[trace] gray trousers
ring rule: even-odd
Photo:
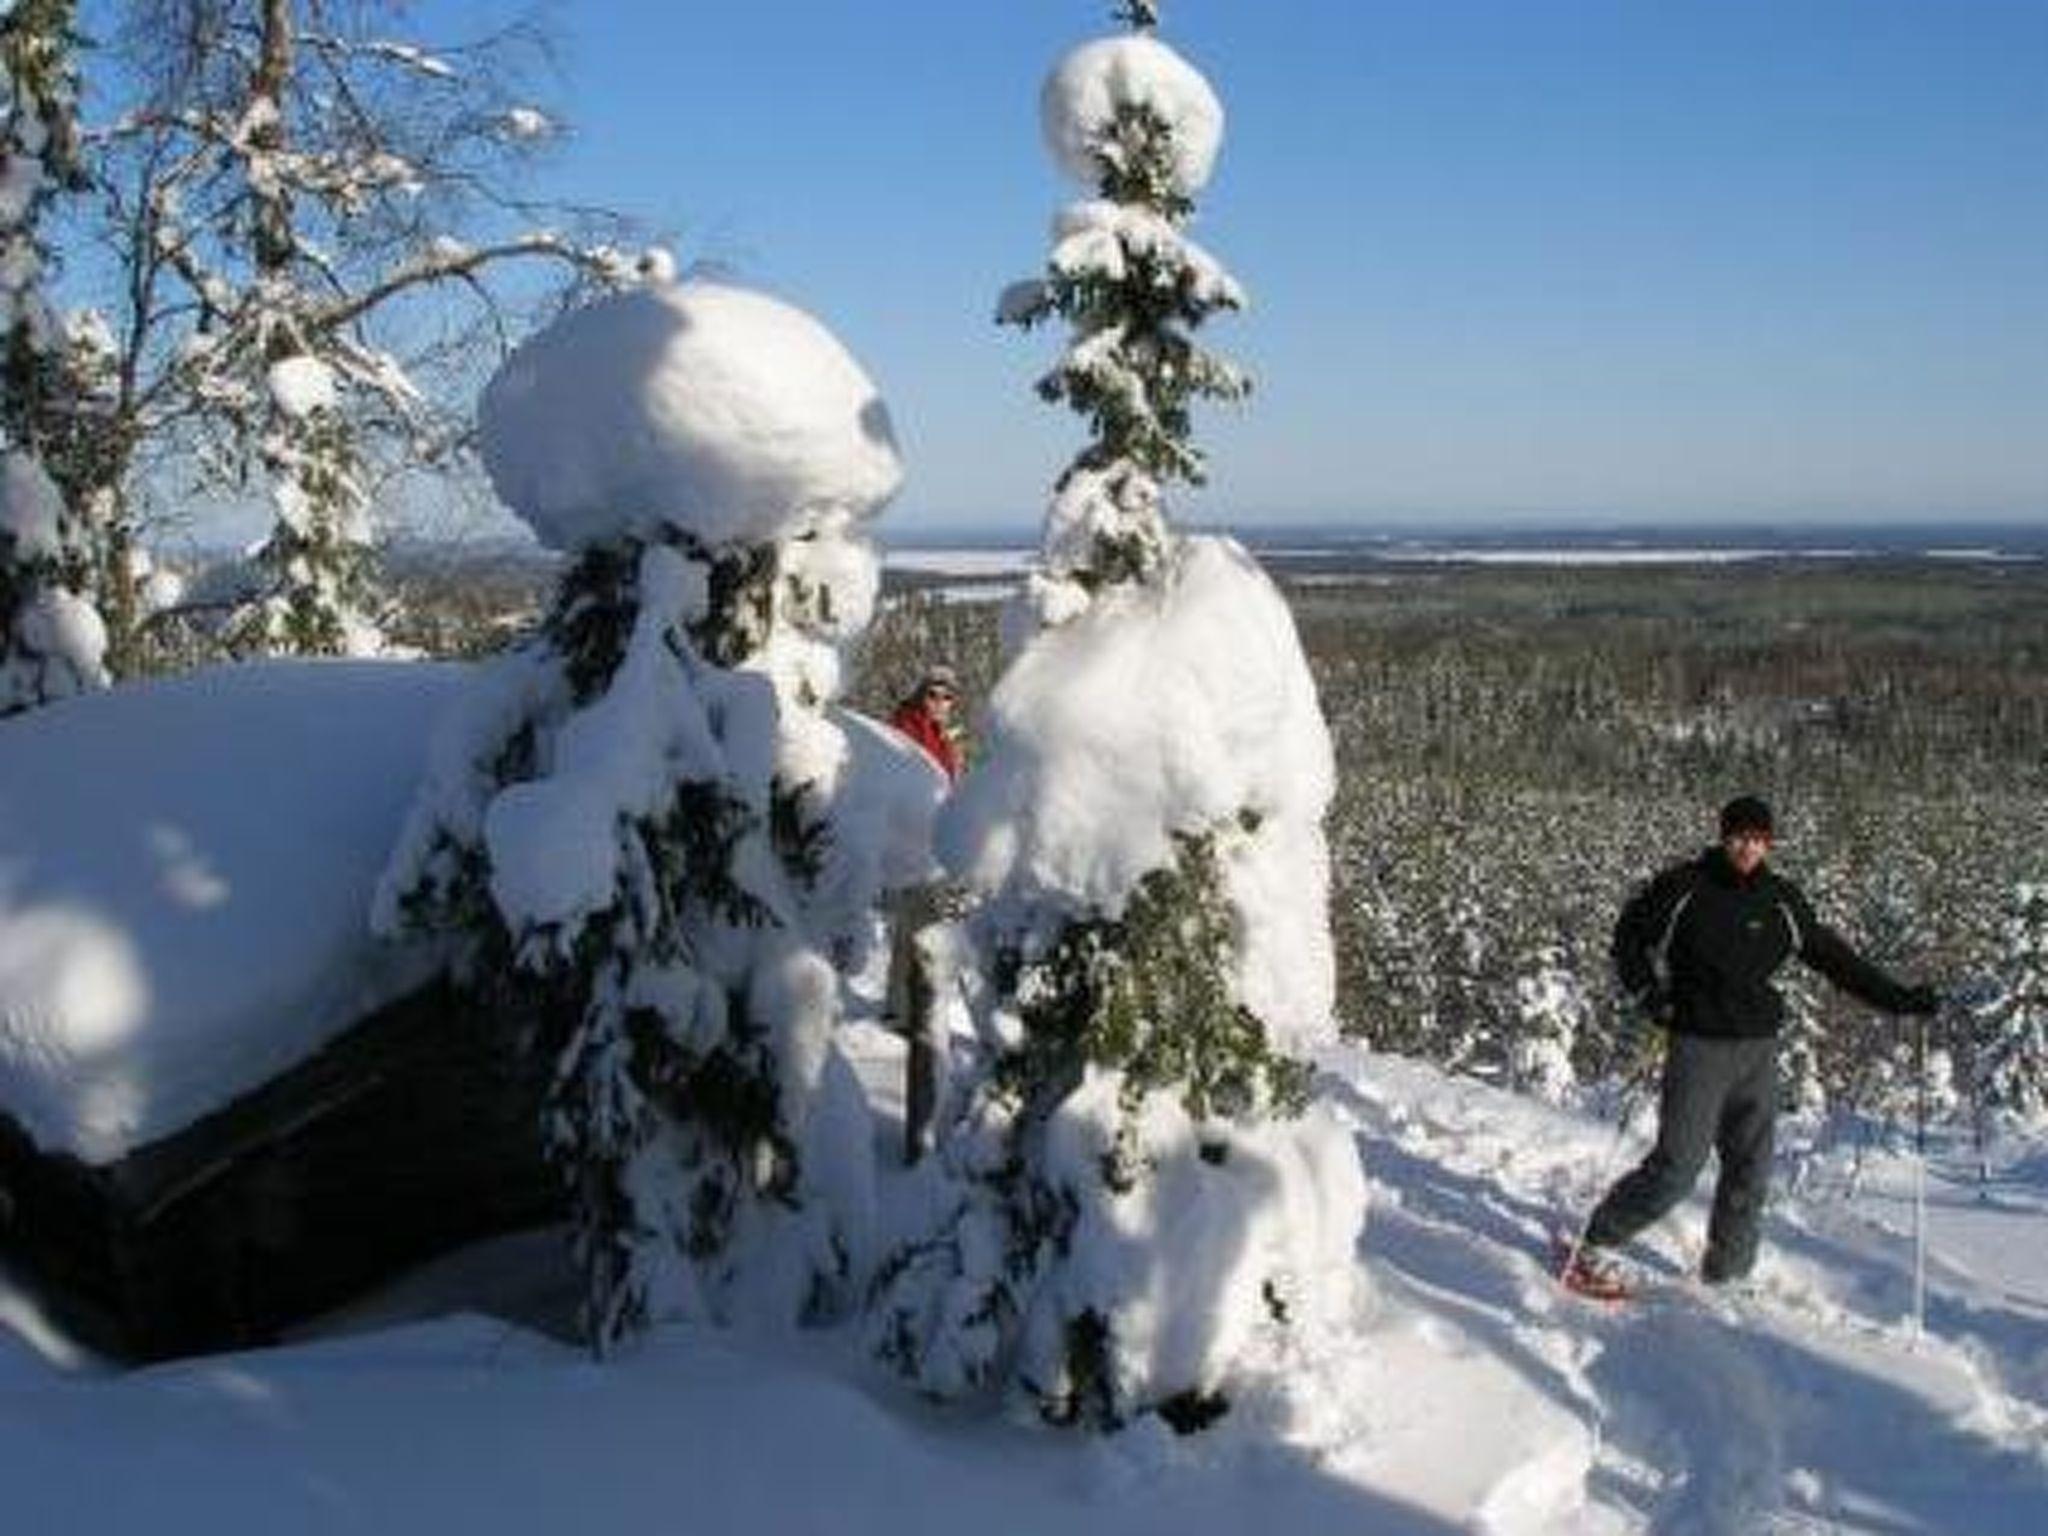
[[[1595,1247],[1620,1246],[1667,1213],[1690,1193],[1712,1149],[1720,1162],[1701,1272],[1711,1282],[1740,1279],[1755,1263],[1761,1218],[1768,1186],[1778,1096],[1776,1039],[1714,1039],[1674,1033],[1664,1063],[1657,1142],[1647,1158],[1612,1187],[1589,1219],[1584,1242]]]

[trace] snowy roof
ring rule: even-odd
[[[374,943],[367,928],[368,898],[424,764],[426,739],[465,671],[430,663],[267,663],[228,667],[83,697],[0,722],[0,1106],[43,1148],[104,1164],[194,1121],[308,1055],[348,1024],[424,978],[429,956]]]
[[[498,495],[550,547],[570,549],[667,526],[691,533],[707,545],[767,542],[830,515],[869,516],[895,493],[902,471],[887,409],[869,378],[827,329],[800,310],[766,295],[719,282],[693,280],[613,294],[556,321],[520,347],[488,385],[479,411],[483,457]]]
[[[1208,182],[1222,140],[1225,112],[1205,78],[1177,52],[1152,37],[1133,35],[1101,39],[1081,45],[1065,56],[1048,77],[1041,91],[1041,125],[1047,149],[1062,170],[1091,190],[1101,183],[1100,149],[1120,107],[1149,107],[1172,130],[1176,182],[1180,191],[1191,196]]]

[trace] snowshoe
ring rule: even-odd
[[[1561,1287],[1574,1294],[1602,1302],[1618,1302],[1630,1299],[1635,1294],[1635,1288],[1624,1265],[1605,1250],[1592,1247],[1570,1237],[1562,1236],[1553,1240],[1552,1269]]]

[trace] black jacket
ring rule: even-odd
[[[1726,1038],[1752,1038],[1774,1036],[1783,1022],[1784,1003],[1769,979],[1793,955],[1863,1002],[1888,1013],[1930,1013],[1933,1000],[1925,990],[1904,985],[1855,953],[1840,935],[1817,920],[1800,888],[1764,865],[1745,880],[1716,845],[1697,858],[1662,872],[1625,905],[1613,937],[1613,958],[1623,990],[1640,1000],[1661,995],[1668,977],[1669,1027],[1680,1033]]]

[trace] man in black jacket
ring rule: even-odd
[[[1898,1014],[1932,1014],[1938,1001],[1932,989],[1904,985],[1856,954],[1842,937],[1816,919],[1802,891],[1767,866],[1774,828],[1767,803],[1746,795],[1722,809],[1719,845],[1657,876],[1625,905],[1614,935],[1613,956],[1622,987],[1643,1014],[1669,1032],[1656,1145],[1643,1162],[1614,1185],[1591,1216],[1567,1279],[1589,1290],[1610,1290],[1618,1281],[1605,1251],[1621,1245],[1669,1211],[1690,1192],[1712,1148],[1721,1158],[1702,1269],[1709,1284],[1741,1280],[1755,1263],[1760,1220],[1768,1184],[1778,1093],[1776,1055],[1785,1005],[1769,979],[1793,955],[1877,1010]]]

